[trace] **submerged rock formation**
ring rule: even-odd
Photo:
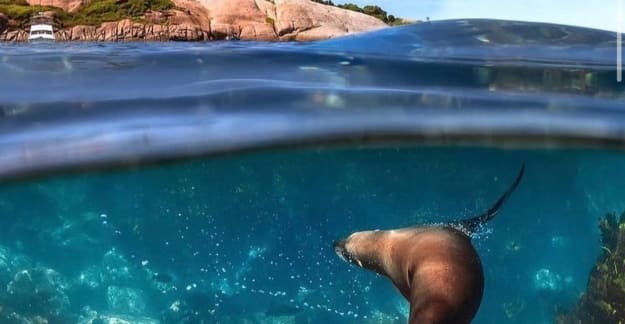
[[[65,292],[67,285],[61,275],[53,269],[42,267],[35,267],[18,271],[14,276],[13,280],[6,285],[6,293],[0,300],[5,308],[0,311],[0,322],[5,323],[66,323],[72,321],[72,316],[69,310],[70,306],[70,301]]]
[[[563,312],[557,315],[556,324],[572,324],[583,323],[587,324],[602,323],[625,323],[625,213],[618,218],[613,214],[609,214],[600,221],[602,251],[600,257],[591,272],[586,291],[581,297],[577,305],[569,312]]]
[[[387,27],[385,23],[378,19],[361,13],[304,0],[173,0],[175,8],[163,11],[149,11],[142,18],[132,20],[128,18],[120,21],[106,22],[98,26],[79,25],[59,29],[56,33],[57,40],[104,41],[161,40],[183,40],[194,41],[232,39],[269,41],[299,40],[303,41],[324,39]],[[22,30],[2,31],[3,19],[0,15],[0,40],[11,41],[23,41],[27,39],[27,33]],[[46,0],[45,4],[56,6],[59,1],[64,3],[60,7],[71,12],[87,1],[64,2],[59,0]]]

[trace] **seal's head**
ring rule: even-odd
[[[381,250],[381,241],[386,231],[373,230],[375,231],[369,231],[355,232],[344,239],[335,241],[334,244],[334,249],[337,255],[343,260],[364,268],[378,272],[381,272],[382,260],[378,259],[380,255],[379,251]]]

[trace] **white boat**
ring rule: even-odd
[[[32,42],[33,41],[53,41],[55,40],[53,24],[51,17],[45,15],[41,12],[31,17],[30,28],[28,40]]]

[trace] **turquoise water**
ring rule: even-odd
[[[140,315],[171,322],[241,323],[245,320],[264,322],[303,322],[323,320],[338,323],[387,322],[406,323],[406,305],[387,279],[346,264],[333,254],[332,241],[353,231],[374,228],[391,228],[418,223],[442,222],[483,212],[508,187],[522,160],[527,164],[526,178],[502,211],[474,241],[484,264],[486,280],[484,299],[475,323],[534,323],[551,322],[555,305],[570,306],[586,284],[588,273],[599,252],[597,222],[606,212],[625,210],[621,183],[625,156],[611,152],[510,150],[470,148],[384,148],[304,149],[240,155],[130,170],[58,177],[3,186],[1,195],[4,260],[8,265],[2,268],[1,284],[6,285],[15,271],[23,269],[54,269],[59,277],[50,288],[53,302],[36,299],[33,308],[24,308],[23,301],[33,296],[4,296],[4,302],[25,313],[62,310],[61,316],[86,315],[85,307],[104,315]],[[549,269],[551,278],[535,281],[541,269]],[[170,311],[169,306],[180,303],[180,313]],[[115,294],[116,287],[127,290],[125,294]]]
[[[621,187],[625,172],[622,84],[616,83],[612,33],[571,27],[490,21],[451,21],[411,26],[337,40],[308,44],[210,43],[206,44],[57,44],[50,46],[0,45],[0,86],[0,175],[4,180],[0,188],[0,323],[25,323],[39,318],[54,323],[112,323],[119,319],[139,323],[406,323],[408,306],[387,279],[343,262],[335,255],[331,242],[357,230],[437,223],[483,213],[506,190],[523,162],[527,167],[524,180],[494,220],[472,239],[483,261],[486,282],[483,300],[474,323],[552,323],[556,307],[570,308],[585,289],[589,273],[600,252],[598,220],[608,212],[625,212],[625,195]]]

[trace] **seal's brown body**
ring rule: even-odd
[[[484,283],[483,269],[478,255],[472,244],[470,235],[480,226],[493,217],[521,180],[525,168],[521,168],[519,175],[511,187],[485,214],[466,220],[456,221],[441,225],[417,226],[393,230],[382,231],[378,230],[357,232],[343,240],[335,242],[334,248],[337,254],[345,260],[388,277],[402,294],[410,303],[409,324],[446,323],[453,324],[470,323],[477,312],[482,298]]]
[[[346,241],[344,248],[350,251],[355,263],[388,277],[410,303],[409,323],[469,323],[476,313],[482,297],[483,285],[483,272],[479,258],[468,237],[457,230],[435,227],[424,227],[385,231],[369,231],[353,233]]]

